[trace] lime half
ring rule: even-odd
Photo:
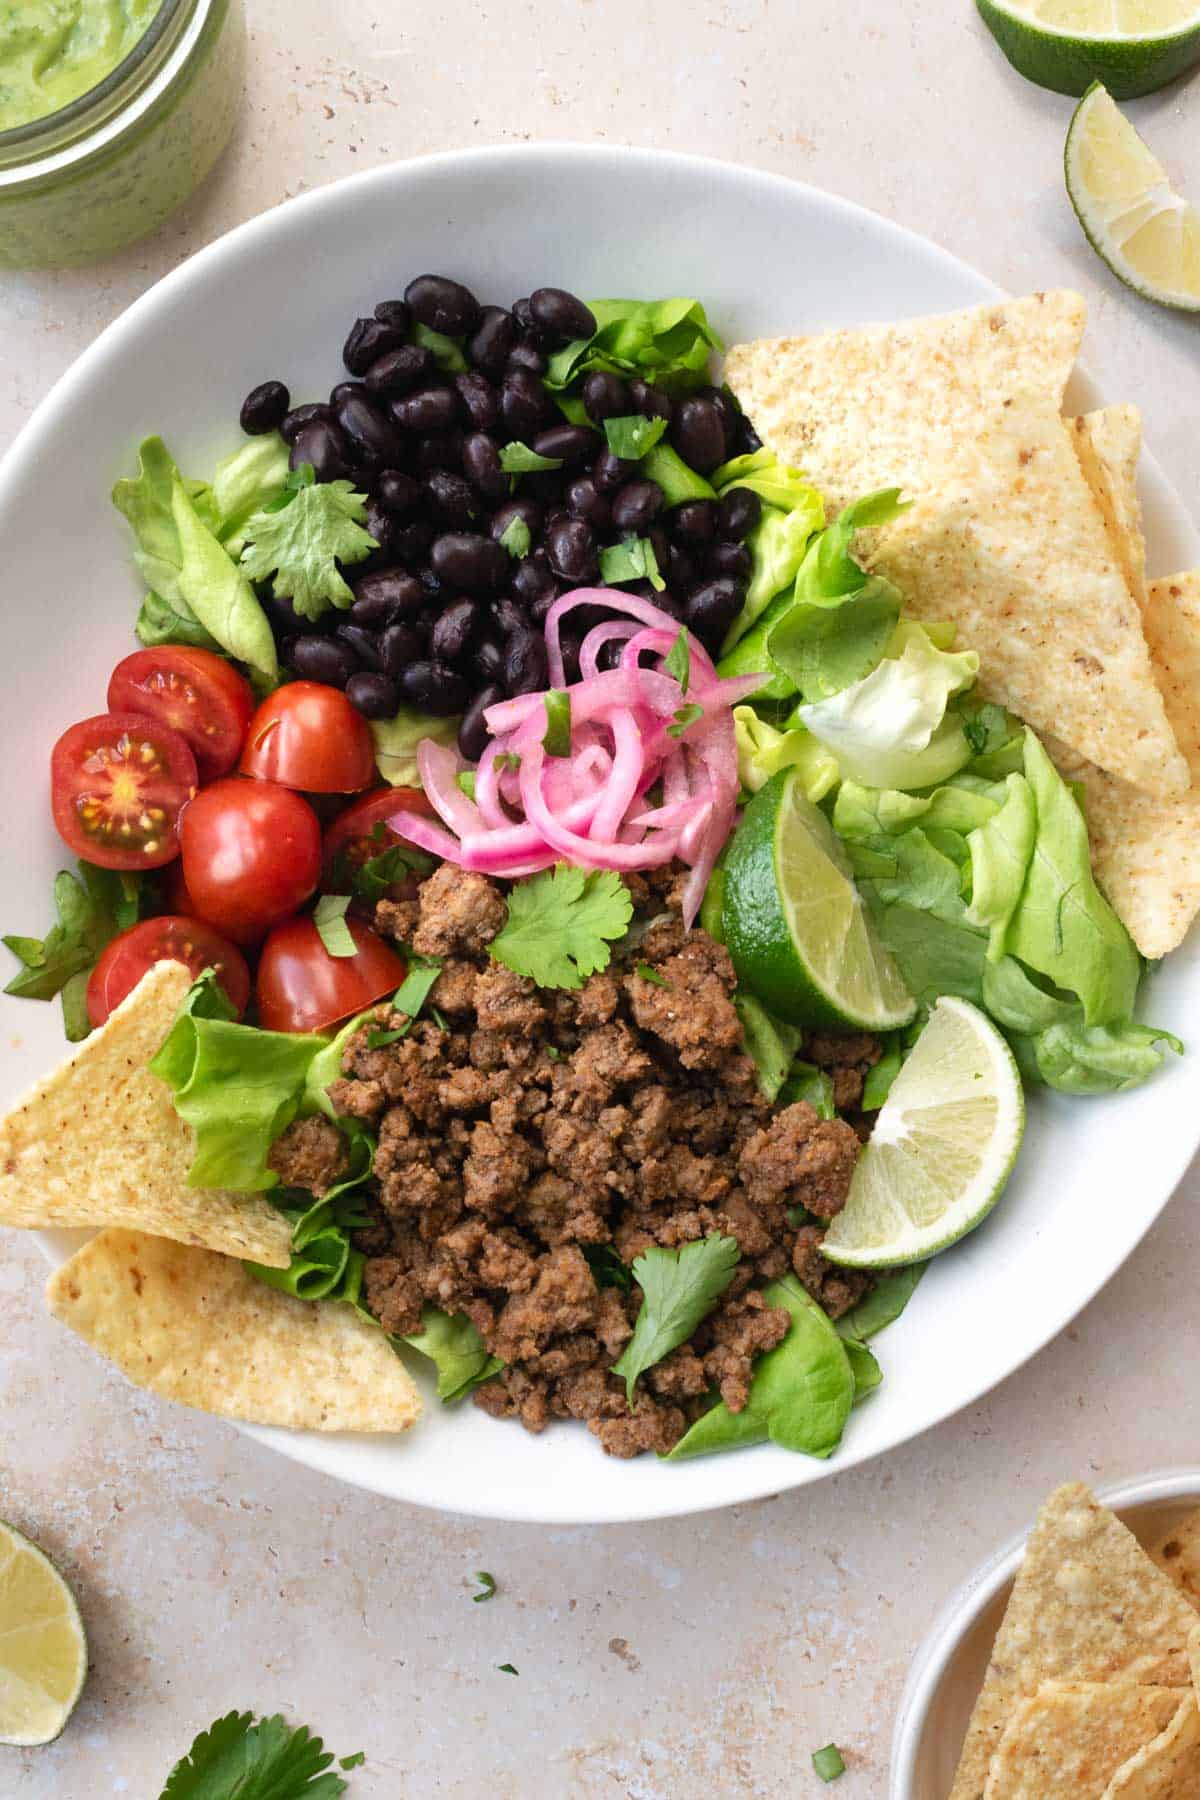
[[[13,1527],[0,1520],[0,1744],[26,1746],[45,1744],[59,1735],[73,1711],[84,1682],[87,1665],[87,1647],[82,1623],[72,1591],[42,1551]]]
[[[977,1225],[994,1206],[1009,1177],[1021,1140],[1024,1122],[1023,1094],[1016,1064],[1002,1035],[978,1008],[959,998],[941,997],[892,1087],[856,1166],[846,1206],[832,1221],[821,1246],[823,1254],[841,1265],[883,1268],[922,1260],[950,1246]]]
[[[1161,304],[1190,311],[1200,311],[1200,215],[1172,189],[1166,172],[1103,87],[1097,84],[1088,90],[1074,114],[1065,146],[1065,175],[1070,198],[1087,238],[1111,271],[1142,296]]]
[[[885,1031],[907,1024],[917,1008],[889,954],[877,943],[841,846],[823,813],[805,797],[799,770],[791,769],[774,776],[750,802],[726,854],[722,928],[740,981],[779,1017],[800,1025]]]
[[[1200,62],[1200,7],[1192,0],[977,0],[978,10],[1013,67],[1036,84],[1066,94],[1081,96],[1093,80],[1100,80],[1121,100],[1153,92]]]

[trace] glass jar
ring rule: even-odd
[[[78,266],[96,261],[154,229],[196,189],[227,143],[238,115],[244,82],[245,37],[242,0],[165,0],[146,32],[111,74],[75,101],[43,117],[0,133],[0,269]]]

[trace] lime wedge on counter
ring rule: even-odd
[[[1189,311],[1200,311],[1200,215],[1171,188],[1166,172],[1103,87],[1097,84],[1087,91],[1073,117],[1066,142],[1065,169],[1068,192],[1081,225],[1094,249],[1115,275],[1142,296],[1160,304]]]
[[[937,1001],[928,1021],[893,1084],[857,1164],[846,1205],[832,1221],[820,1248],[834,1263],[879,1269],[919,1261],[949,1247],[978,1224],[994,1206],[1012,1170],[1024,1128],[1024,1102],[1017,1066],[1004,1038],[981,1011],[962,999],[945,996]]]
[[[13,1527],[0,1520],[0,1744],[26,1746],[45,1744],[59,1735],[73,1711],[84,1682],[87,1666],[87,1647],[81,1618],[72,1591],[42,1551]]]
[[[842,848],[823,813],[805,797],[799,771],[791,768],[773,777],[749,804],[726,854],[721,926],[740,981],[775,1015],[798,1025],[887,1031],[906,1024],[917,1010],[890,955],[876,941]]]
[[[1200,62],[1200,7],[1192,0],[977,0],[978,10],[1013,67],[1032,82],[1055,91],[1079,97],[1093,80],[1101,80],[1120,100],[1151,93]]]

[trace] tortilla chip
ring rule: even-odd
[[[1097,1795],[1126,1760],[1148,1744],[1184,1707],[1180,1690],[1128,1683],[1068,1684],[1049,1682],[1014,1708],[990,1764],[983,1800],[1081,1800]]]
[[[1200,1611],[1200,1509],[1188,1515],[1170,1530],[1161,1534],[1147,1546],[1147,1553]],[[1196,1684],[1200,1690],[1200,1676]]]
[[[805,337],[761,340],[729,349],[724,376],[764,442],[783,460],[800,465],[824,495],[829,516],[875,488],[901,486],[919,496],[927,487],[929,474],[973,438],[1000,404],[1023,389],[1044,391],[1056,414],[1082,338],[1087,308],[1079,295],[1061,290],[905,322]]]
[[[182,964],[160,962],[97,1030],[0,1122],[0,1224],[34,1229],[123,1225],[278,1268],[289,1265],[291,1228],[284,1215],[262,1196],[186,1186],[186,1175],[195,1153],[194,1133],[175,1113],[168,1088],[146,1068],[167,1035],[192,979]]]
[[[1143,613],[1146,606],[1145,548],[1140,504],[1136,487],[1136,473],[1142,438],[1140,413],[1135,406],[1125,405],[1100,410],[1071,420],[1075,450],[1083,473],[1103,517],[1111,543],[1130,590]]]
[[[133,1231],[107,1230],[92,1239],[54,1273],[45,1289],[50,1310],[114,1363],[137,1386],[204,1411],[249,1422],[315,1430],[402,1431],[414,1423],[422,1409],[415,1385],[383,1331],[365,1323],[348,1304],[302,1301],[257,1280],[235,1259]]]
[[[1200,785],[1200,570],[1152,581],[1148,590],[1144,629],[1168,716],[1180,748],[1190,767],[1194,778]]]
[[[1083,476],[1068,431],[1049,396],[1026,393],[1008,402],[935,478],[934,490],[883,531],[869,561],[904,593],[906,613],[921,619],[953,621],[963,642],[980,655],[979,691],[1009,707],[1039,732],[1052,731],[1095,764],[1160,796],[1182,794],[1190,785],[1190,771],[1176,744],[1154,676],[1138,610],[1111,549],[1101,513]]]
[[[1102,1796],[1102,1800],[1196,1800],[1200,1793],[1200,1712],[1194,1695],[1189,1695],[1187,1701],[1179,1707],[1174,1718],[1160,1734],[1136,1753],[1117,1770]]]
[[[1078,1482],[1056,1490],[1040,1511],[994,1645],[985,1681],[971,1718],[950,1800],[982,1800],[990,1761],[1017,1703],[1035,1694],[1044,1682],[1119,1682],[1162,1687],[1184,1687],[1190,1679],[1187,1642],[1196,1617],[1185,1599],[1144,1553],[1131,1533]]]

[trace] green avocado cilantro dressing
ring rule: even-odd
[[[0,132],[30,123],[64,107],[97,86],[123,61],[145,32],[160,7],[161,0],[0,0]]]

